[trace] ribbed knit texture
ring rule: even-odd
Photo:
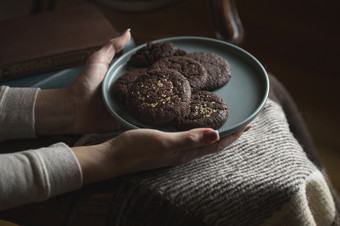
[[[70,148],[65,143],[58,143],[49,147],[8,154],[0,154],[0,210],[17,206],[32,202],[42,201],[54,196],[78,189],[82,186],[82,176],[80,167],[74,154]]]
[[[0,140],[14,139],[25,138],[31,138],[35,137],[34,124],[34,105],[36,98],[38,88],[12,88],[5,86],[0,86]]]

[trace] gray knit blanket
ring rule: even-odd
[[[308,158],[300,145],[291,133],[284,113],[278,104],[269,99],[262,111],[251,124],[252,128],[241,136],[238,140],[221,152],[200,158],[180,166],[166,168],[125,176],[124,180],[123,198],[116,198],[114,206],[119,206],[119,211],[113,211],[114,207],[111,206],[111,215],[117,215],[111,218],[112,225],[123,225],[132,222],[130,218],[134,217],[141,222],[146,218],[153,223],[152,217],[139,212],[154,213],[155,218],[163,218],[163,225],[179,225],[173,218],[180,215],[184,226],[190,224],[184,218],[192,219],[193,225],[323,225],[333,225],[337,214],[332,194],[324,173],[319,170]],[[77,145],[91,144],[106,139],[109,135],[87,135],[79,140]],[[162,201],[148,201],[146,193]],[[171,217],[165,213],[176,213]],[[153,210],[148,212],[142,208]],[[141,207],[140,203],[144,203]]]

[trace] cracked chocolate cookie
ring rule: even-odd
[[[173,56],[171,57],[160,59],[150,66],[150,69],[161,69],[165,68],[169,69],[173,69],[179,72],[187,78],[189,82],[191,87],[194,89],[201,89],[206,86],[205,85],[207,78],[207,72],[203,65],[200,63],[190,58],[181,56]]]
[[[130,86],[134,83],[137,78],[142,75],[149,69],[147,68],[137,68],[127,72],[117,79],[113,86],[113,93],[118,100],[122,102],[126,101],[125,100],[126,95]]]
[[[230,66],[227,60],[224,58],[214,53],[210,52],[194,52],[186,55],[185,56],[193,59],[199,62],[204,66],[206,70],[208,75],[205,87],[203,89],[205,90],[212,91],[217,89],[225,85],[230,80],[231,76],[231,71]]]
[[[181,130],[186,130],[194,128],[206,127],[216,129],[220,128],[227,120],[229,115],[228,109],[227,105],[223,99],[217,95],[209,91],[194,91],[191,96],[190,111],[188,115],[184,117],[179,117],[177,121],[175,121],[174,126]]]
[[[128,66],[139,67],[148,67],[158,60],[166,57],[175,56],[179,56],[184,55],[187,53],[185,51],[174,46],[171,42],[167,42],[155,43],[148,42],[145,46],[136,51],[136,53],[132,55],[128,62],[127,63]]]
[[[144,76],[139,77],[129,89],[126,98],[126,106],[133,117],[142,122],[151,125],[163,125],[171,122],[178,117],[186,117],[189,112],[189,107],[191,95],[191,88],[187,79],[180,73],[174,70],[163,69],[161,70],[148,70]]]

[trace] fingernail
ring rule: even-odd
[[[246,127],[244,131],[245,132],[246,132],[252,127],[250,125],[246,126]]]
[[[130,32],[131,32],[131,29],[129,28],[125,31]]]
[[[206,130],[203,135],[203,140],[204,138],[205,143],[209,144],[219,140],[220,139],[218,130]]]

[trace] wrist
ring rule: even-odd
[[[71,134],[73,133],[73,126],[75,119],[74,109],[73,102],[68,98],[67,89],[49,89],[47,90],[39,90],[37,96],[35,106],[35,131],[37,136],[46,135]]]
[[[113,157],[110,153],[115,150],[112,150],[112,146],[109,143],[105,142],[104,143],[96,145],[76,147],[71,148],[75,154],[76,158],[77,158],[81,168],[83,177],[83,184],[87,184],[101,181],[116,177],[120,175],[117,163]]]

